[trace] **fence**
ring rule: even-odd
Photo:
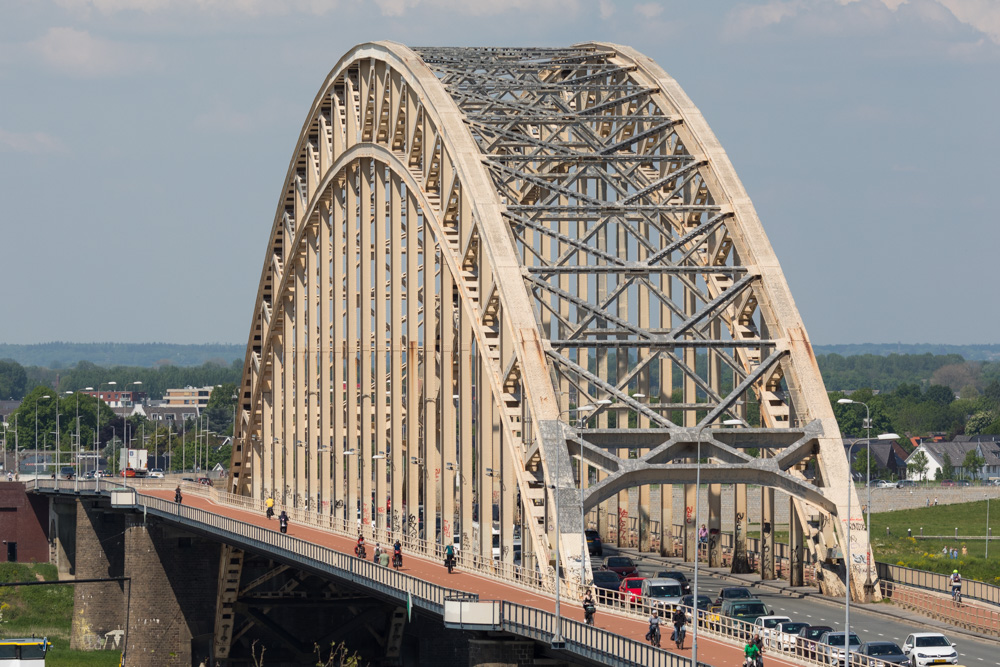
[[[928,616],[971,631],[1000,638],[1000,612],[990,609],[966,603],[957,604],[948,597],[928,592],[882,579],[881,584],[883,596],[890,599],[895,605],[913,610]]]
[[[876,561],[876,567],[879,578],[884,581],[921,589],[950,593],[950,580],[948,575],[904,567]],[[996,605],[1000,605],[1000,586],[990,584],[975,580],[963,579],[962,592],[964,598],[977,600]]]

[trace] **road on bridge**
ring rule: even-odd
[[[483,600],[506,600],[552,612],[556,609],[554,598],[483,576],[457,570],[451,576],[441,563],[405,553],[403,572],[433,583],[476,594]],[[184,496],[184,505],[222,515],[257,526],[278,528],[277,519],[268,520],[263,514],[216,503],[207,498],[192,494]],[[742,663],[742,647],[725,643],[702,634],[699,638],[699,662],[719,666],[734,666]],[[350,538],[308,526],[289,523],[288,535],[352,555],[356,542]],[[644,620],[600,612],[595,620],[598,627],[642,642],[648,625]],[[562,605],[562,615],[567,618],[583,622],[583,611],[577,601],[571,600]],[[769,653],[768,667],[794,667],[792,663],[780,659],[773,653]],[[144,490],[146,494],[172,500],[174,491],[162,490]],[[691,658],[691,636],[689,632],[684,650],[672,648],[671,652]]]
[[[939,624],[923,622],[915,613],[900,611],[899,618],[869,611],[864,605],[851,606],[852,629],[864,641],[892,641],[901,646],[907,635],[913,632],[941,632],[956,643],[961,665],[1000,667],[1000,654],[995,640],[981,639],[958,633]],[[751,590],[777,614],[787,615],[794,621],[806,622],[812,625],[826,625],[842,631],[844,624],[844,608],[842,602],[813,595],[800,598],[785,595],[772,589],[750,586]],[[622,555],[631,555],[635,560],[641,576],[653,576],[657,570],[674,569],[678,564],[677,559],[668,559],[645,553],[639,559],[633,551],[623,551]],[[715,598],[721,588],[742,585],[733,581],[708,574],[703,568],[699,574],[699,594]],[[605,547],[606,555],[617,553],[616,549]],[[600,560],[595,558],[591,560],[594,567],[600,567]]]

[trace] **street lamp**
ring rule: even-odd
[[[851,541],[850,537],[851,525],[851,497],[853,493],[853,477],[850,470],[850,463],[852,451],[857,442],[851,444],[848,453],[849,482],[845,539],[846,543],[845,574],[845,642],[846,664],[850,664],[850,623],[849,625],[851,590],[850,584],[851,574]],[[900,437],[894,433],[884,433],[877,436],[878,440],[895,440]],[[870,438],[866,443],[870,450]],[[870,542],[870,530],[867,536]],[[870,582],[870,570],[869,572],[869,584]],[[870,543],[868,550],[870,554]],[[848,399],[840,399],[843,401]]]
[[[44,396],[37,397],[35,403],[35,447],[34,445],[35,453],[35,471],[36,479],[37,481],[38,461],[38,445],[37,441],[38,429],[38,404],[39,400],[52,398],[50,395],[42,395]]]
[[[692,642],[692,666],[698,667],[698,648],[699,608],[698,604],[699,596],[699,557],[697,538],[695,544],[695,553],[692,610],[693,625]],[[706,423],[699,427],[696,438],[696,475],[694,521],[697,526],[700,509],[701,442],[704,429],[711,424]],[[739,419],[730,419],[722,422],[725,426],[742,425],[743,421]]]

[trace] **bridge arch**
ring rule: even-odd
[[[553,49],[417,48],[382,42],[355,46],[331,71],[310,108],[291,159],[272,227],[252,318],[240,394],[230,491],[260,500],[273,495],[281,507],[328,517],[331,525],[385,541],[399,537],[431,553],[457,538],[464,553],[490,554],[496,540],[503,565],[513,566],[519,532],[526,568],[546,570],[557,538],[567,573],[585,580],[590,563],[581,556],[581,507],[629,503],[623,494],[635,486],[648,507],[650,485],[684,484],[691,499],[700,448],[705,483],[756,483],[788,492],[817,559],[844,536],[850,487],[840,436],[801,318],[755,210],[727,156],[693,102],[657,64],[626,46],[593,43]],[[868,545],[859,515],[850,532],[855,544]],[[810,528],[807,518],[816,513],[839,518]]]

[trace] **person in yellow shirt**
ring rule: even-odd
[[[273,506],[274,508],[274,501],[273,497],[268,497],[265,502],[266,508],[266,517],[269,521],[273,517],[274,513]]]

